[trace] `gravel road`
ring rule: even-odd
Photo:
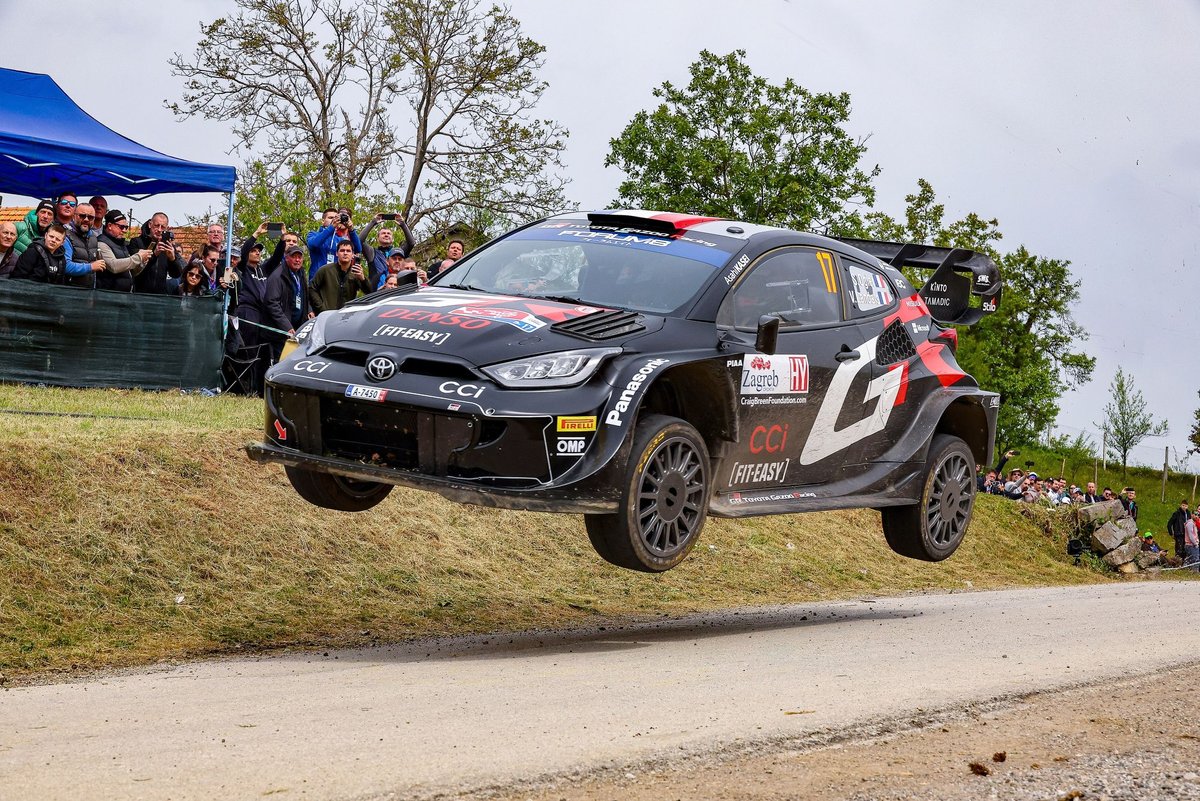
[[[76,798],[113,799],[305,798],[336,799],[480,794],[563,797],[611,782],[628,782],[621,795],[644,786],[648,775],[671,778],[679,767],[712,765],[734,777],[725,790],[746,793],[751,784],[730,769],[741,760],[792,760],[848,753],[858,744],[908,736],[902,732],[920,725],[970,726],[1037,693],[1152,674],[1195,663],[1200,656],[1200,628],[1170,632],[1146,622],[1176,620],[1181,610],[1200,608],[1200,582],[1158,582],[1084,587],[897,597],[752,610],[582,632],[443,640],[372,649],[190,664],[51,685],[16,688],[0,693],[0,798]],[[1174,792],[1190,791],[1186,755],[1152,748],[1142,756],[1151,771],[1179,774]],[[1086,754],[1112,755],[1104,748],[1044,756],[1046,764],[1087,770]],[[837,798],[892,798],[886,783],[842,790]],[[980,782],[1023,781],[1015,761]],[[764,788],[765,797],[817,797]],[[678,796],[719,797],[698,790]],[[1100,724],[1079,723],[1080,734]]]

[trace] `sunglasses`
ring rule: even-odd
[[[199,279],[201,277],[201,273],[194,272],[190,272],[186,274],[188,278],[195,278]]]
[[[114,223],[119,229],[123,231],[128,229],[130,226],[127,224],[118,223]]]
[[[68,206],[73,208],[77,206],[77,201],[59,200],[58,205],[64,206]]]
[[[95,215],[91,214],[77,213],[75,218],[82,220],[91,220],[95,219]]]

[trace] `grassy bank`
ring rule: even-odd
[[[258,436],[260,401],[237,398],[0,387],[0,614],[0,670],[10,678],[61,670],[128,665],[256,647],[365,643],[426,635],[567,626],[601,618],[643,617],[737,606],[928,590],[1094,582],[1106,577],[1069,564],[1061,539],[1041,532],[1004,499],[982,498],[971,533],[956,556],[937,566],[904,559],[889,552],[879,531],[878,513],[863,511],[711,522],[692,556],[679,568],[656,577],[611,568],[592,552],[579,517],[499,511],[453,504],[431,494],[398,489],[377,509],[355,515],[318,510],[296,497],[279,468],[252,464],[240,447]],[[31,416],[13,412],[20,409],[55,413]]]

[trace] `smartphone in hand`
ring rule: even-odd
[[[282,222],[268,222],[267,224],[266,237],[273,240],[279,239],[281,237],[284,225]]]

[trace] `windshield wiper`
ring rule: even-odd
[[[492,291],[483,288],[469,285],[459,284],[447,284],[446,287],[451,288],[471,291],[486,292],[490,292]]]

